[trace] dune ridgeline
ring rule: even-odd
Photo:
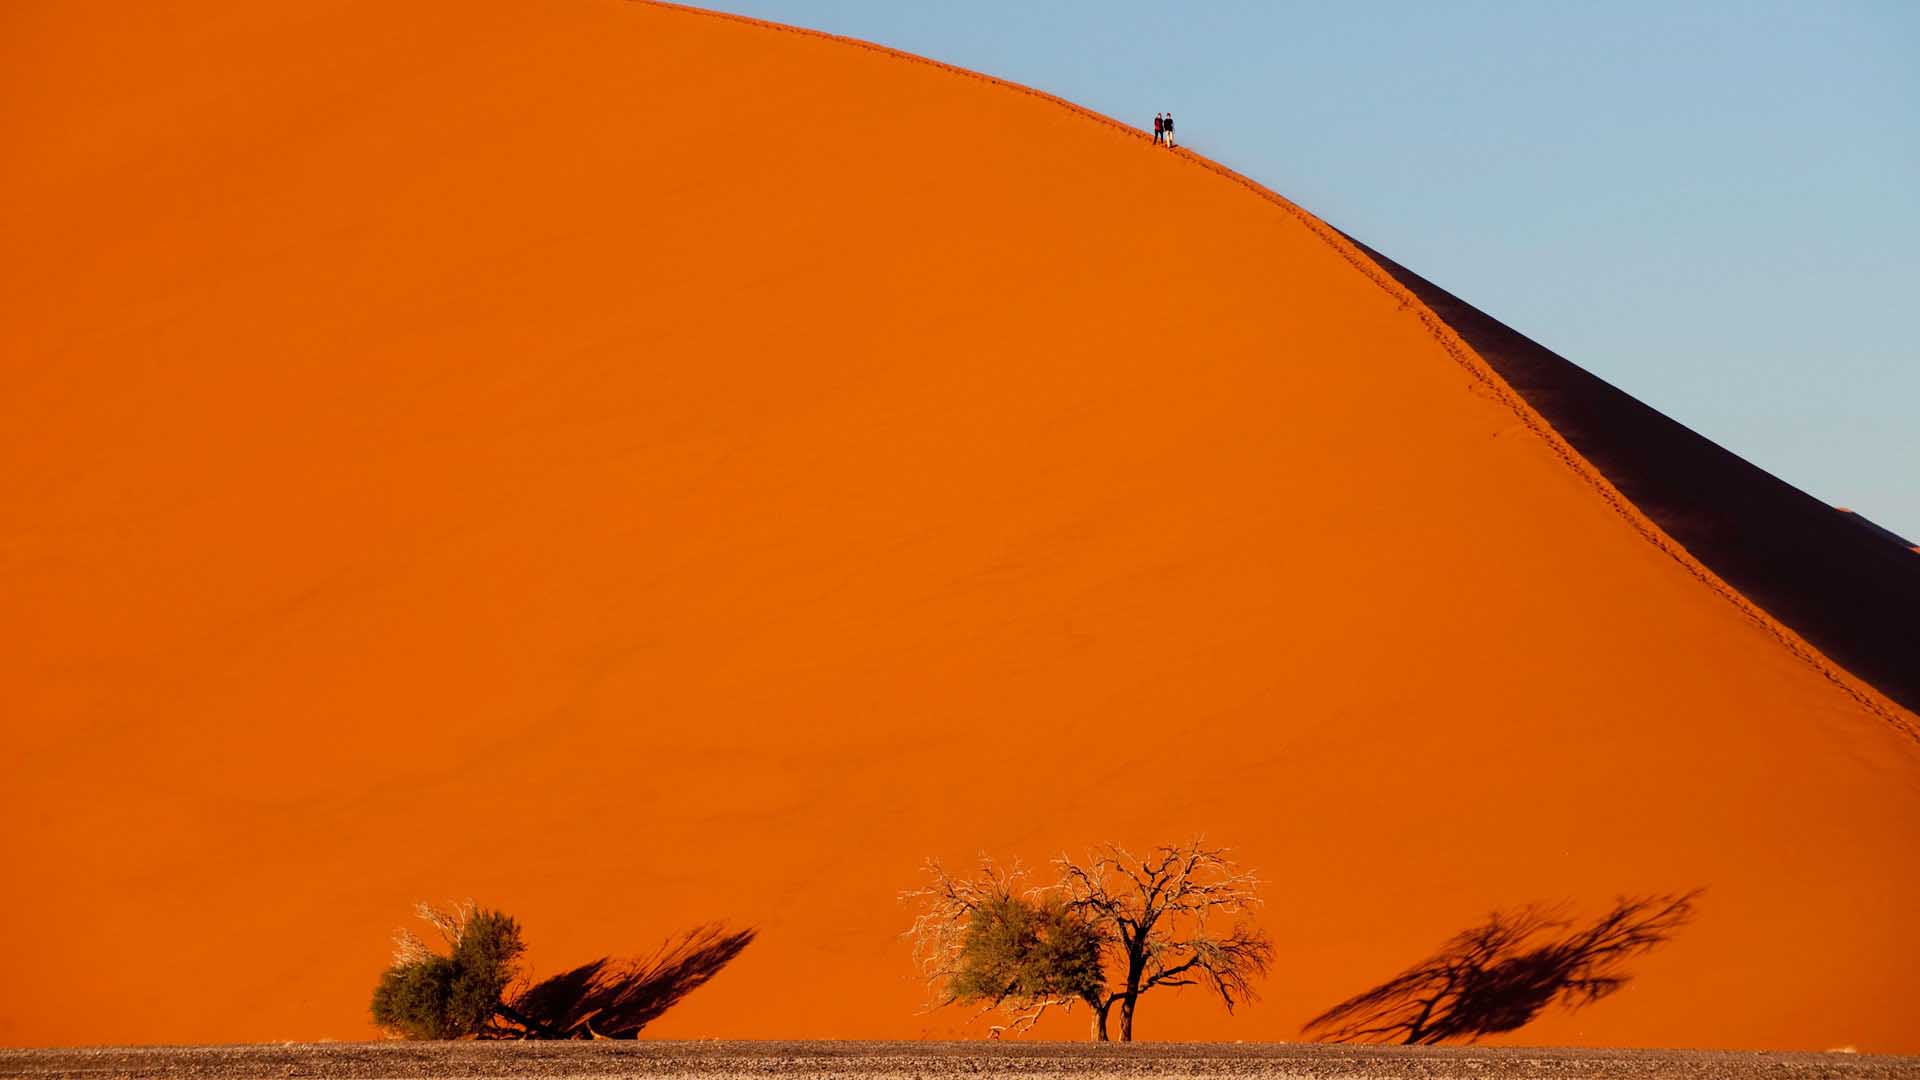
[[[1216,166],[1045,95],[869,46],[668,7],[611,0],[278,4],[185,1],[114,8],[31,2],[6,15],[0,285],[0,705],[8,747],[0,1041],[16,1044],[370,1038],[366,996],[413,901],[474,896],[542,928],[531,963],[543,972],[714,918],[760,928],[760,941],[649,1036],[978,1037],[963,1009],[921,1014],[899,899],[927,856],[1045,859],[1107,839],[1140,846],[1203,834],[1261,873],[1276,961],[1258,1002],[1230,1016],[1191,991],[1142,1005],[1141,1038],[1270,1040],[1415,961],[1492,910],[1563,900],[1585,916],[1624,896],[1704,890],[1693,923],[1633,964],[1628,987],[1583,1011],[1551,1010],[1506,1042],[1920,1050],[1920,748],[1912,712],[1676,540],[1395,275],[1313,216]],[[1080,1038],[1080,1017],[1041,1030]]]

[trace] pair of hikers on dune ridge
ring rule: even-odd
[[[1174,145],[1174,121],[1171,113],[1157,113],[1153,125],[1154,140],[1157,145],[1163,143],[1171,149]]]

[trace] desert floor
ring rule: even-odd
[[[1068,1077],[1203,1076],[1331,1078],[1568,1077],[1618,1078],[1713,1077],[1920,1077],[1920,1058],[1842,1054],[1546,1048],[1448,1048],[1348,1047],[1278,1044],[1156,1043],[1096,1046],[1082,1043],[649,1041],[636,1043],[336,1043],[190,1047],[0,1050],[0,1076],[171,1077],[595,1077],[608,1076],[693,1077],[797,1076],[820,1077],[1056,1076]]]

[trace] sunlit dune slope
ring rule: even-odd
[[[1920,564],[1913,544],[1852,511],[1837,510],[1754,466],[1510,329],[1370,248],[1367,253],[1441,317],[1574,447],[1643,512],[1712,571],[1833,659],[1910,710],[1920,706]]]
[[[1773,623],[1663,538],[1419,303],[1326,228],[1232,177],[1048,98],[870,48],[673,9],[609,0],[277,4],[15,5],[0,41],[0,598],[0,708],[7,744],[0,1040],[19,1044],[368,1037],[365,998],[412,900],[472,895],[521,916],[544,972],[721,916],[764,931],[738,963],[649,1031],[665,1036],[977,1036],[958,1010],[920,1016],[896,899],[924,857],[1046,856],[1107,838],[1140,845],[1205,832],[1263,871],[1279,961],[1261,1002],[1230,1018],[1197,996],[1144,1001],[1143,1037],[1286,1039],[1314,1012],[1389,975],[1495,907],[1707,887],[1697,924],[1639,964],[1628,989],[1580,1014],[1552,1013],[1514,1041],[1920,1049],[1920,752],[1912,719]]]

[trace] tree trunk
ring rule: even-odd
[[[1110,1041],[1108,1030],[1108,1019],[1111,1003],[1103,1004],[1089,1003],[1091,1007],[1091,1038],[1095,1041],[1103,1042]]]
[[[1133,1017],[1138,998],[1141,991],[1140,985],[1145,965],[1145,955],[1143,949],[1130,958],[1128,968],[1125,992],[1121,999],[1120,1041],[1131,1043],[1133,1036]]]

